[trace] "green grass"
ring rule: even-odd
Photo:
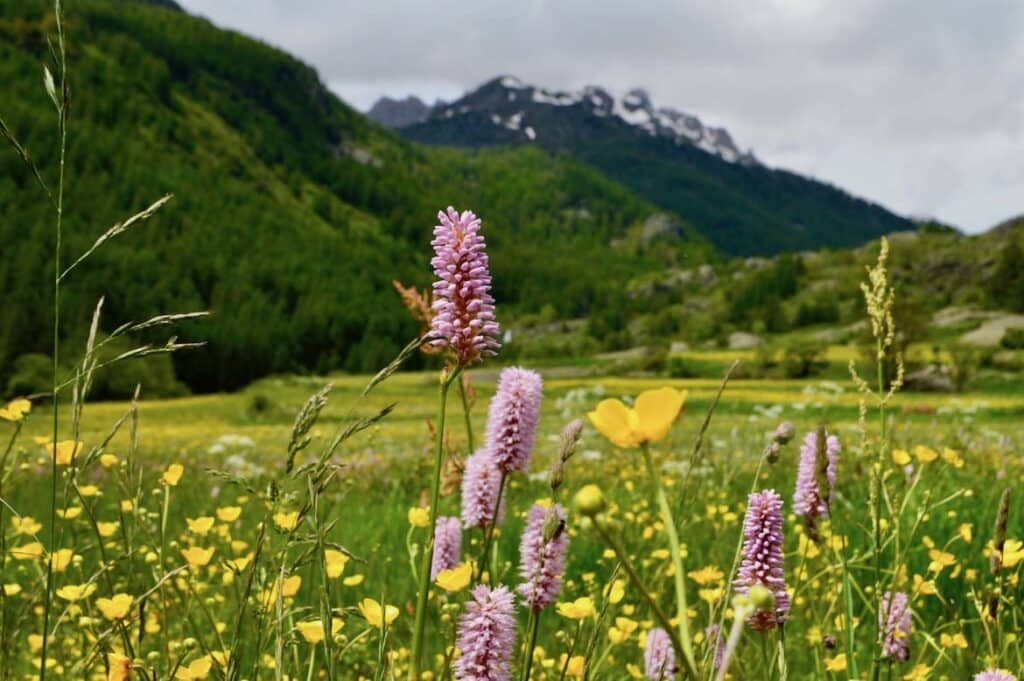
[[[391,402],[398,406],[385,420],[347,443],[340,457],[341,473],[324,498],[327,516],[335,522],[329,537],[355,555],[344,575],[364,575],[364,582],[355,586],[332,585],[336,605],[344,610],[346,641],[363,628],[354,606],[364,597],[380,597],[401,607],[390,644],[398,649],[408,645],[414,584],[408,567],[406,511],[425,493],[431,443],[427,421],[434,417],[437,376],[431,373],[397,373],[366,400],[359,397],[367,376],[331,376],[335,388],[315,430],[313,450],[353,418],[368,416]],[[784,418],[794,421],[800,434],[826,420],[845,445],[835,531],[848,537],[855,553],[866,547],[865,513],[857,508],[866,484],[856,425],[856,396],[847,384],[839,394],[817,381],[732,381],[715,413],[706,442],[706,462],[688,482],[682,533],[689,570],[714,564],[727,573],[754,464],[774,427]],[[221,558],[231,554],[225,540],[191,536],[184,521],[243,499],[246,512],[229,536],[252,543],[261,502],[212,476],[207,469],[231,469],[233,454],[265,470],[251,479],[255,491],[280,475],[294,412],[326,379],[280,376],[261,381],[241,392],[140,403],[138,460],[150,481],[172,461],[185,464],[185,476],[172,495],[168,527],[171,543],[215,545]],[[928,574],[928,550],[920,541],[925,534],[941,546],[966,522],[974,524],[974,543],[953,548],[964,569],[985,570],[982,550],[1002,485],[1020,483],[1022,471],[1005,442],[1024,413],[1024,397],[1019,394],[899,395],[893,405],[895,446],[955,447],[968,462],[962,470],[939,462],[927,465],[914,504],[966,491],[971,495],[933,512],[916,535],[907,555],[908,574]],[[648,387],[673,385],[689,391],[685,416],[655,453],[662,462],[685,461],[718,380],[603,377],[548,379],[541,428],[531,475],[513,478],[508,501],[510,516],[500,536],[500,581],[515,584],[520,514],[536,499],[552,496],[541,477],[556,447],[552,439],[568,419],[583,416],[603,397],[631,396]],[[657,532],[647,536],[653,520],[637,455],[610,449],[601,436],[587,428],[577,456],[568,465],[563,501],[584,483],[598,482],[617,506],[613,514],[627,531],[626,542],[652,583],[667,585],[664,561],[651,556],[661,545]],[[812,626],[837,634],[827,551],[807,564],[825,573],[805,583],[789,631],[791,678],[810,678],[829,651],[801,644]],[[33,462],[39,451],[30,438],[46,434],[46,408],[31,413],[16,449],[25,465],[13,474],[6,500],[22,514],[43,518],[45,511]],[[613,568],[598,540],[574,524],[566,599],[599,592]],[[915,604],[921,635],[914,638],[915,657],[946,670],[971,668],[973,652],[935,660],[924,636],[955,630],[935,597],[920,597]],[[967,583],[947,571],[937,581],[977,650],[983,646],[977,624],[969,616]],[[89,447],[130,405],[111,402],[87,405],[81,438]],[[188,635],[203,641],[203,650],[219,649],[193,599],[182,594],[185,619],[170,626],[175,641]],[[767,468],[757,486],[778,488],[789,503],[795,472],[795,444],[790,444],[778,465]],[[598,678],[621,679],[627,663],[640,663],[635,638],[612,649]],[[295,567],[306,585],[295,598],[293,620],[314,616],[316,573],[311,565]],[[480,440],[494,373],[482,369],[474,382],[479,395],[471,414]],[[566,626],[556,614],[542,618],[540,641],[553,660],[567,644],[557,633]],[[348,669],[371,678],[374,653],[369,637],[356,644],[344,657]],[[106,497],[95,502],[99,516],[119,497],[110,472],[95,466],[83,478],[98,484]],[[753,674],[759,654],[753,639],[741,646],[737,674]],[[451,406],[451,454],[466,454],[458,405]],[[795,518],[787,520],[787,570],[795,571],[798,564]],[[291,632],[288,650],[304,672],[309,647]],[[85,527],[61,541],[71,540],[89,564],[93,559]],[[159,495],[151,482],[144,485],[138,503],[147,510],[159,509]],[[641,621],[647,616],[629,588],[622,605]],[[672,463],[665,480],[675,495],[686,479]],[[107,449],[123,458],[129,446],[124,432]],[[229,618],[230,596],[224,604],[210,602],[214,619]],[[5,580],[31,580],[20,560]],[[458,494],[442,499],[442,513],[457,513]],[[695,627],[707,624],[706,604],[697,600]],[[224,444],[224,435],[251,438],[251,444]],[[216,578],[219,572],[197,572],[198,586]],[[894,493],[910,486],[896,477],[889,480]],[[68,640],[74,629],[69,627],[58,649],[69,655]],[[1008,478],[991,484],[1001,466]],[[863,585],[868,573],[860,570],[854,578]],[[69,572],[60,582],[80,581]],[[169,563],[182,562],[173,551]],[[670,602],[667,590],[656,595]]]

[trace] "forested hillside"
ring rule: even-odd
[[[66,282],[61,312],[66,328],[85,329],[96,299],[106,295],[103,329],[163,312],[210,309],[212,317],[181,328],[182,339],[207,341],[207,349],[175,356],[174,373],[193,390],[228,389],[275,371],[375,370],[417,331],[390,285],[393,277],[422,287],[429,283],[429,238],[437,209],[449,204],[472,208],[483,217],[492,255],[496,295],[503,316],[549,309],[562,318],[588,314],[595,299],[612,297],[633,275],[653,269],[701,263],[715,250],[686,223],[670,215],[655,220],[672,228],[644,232],[656,208],[574,159],[528,148],[467,152],[419,147],[373,124],[326,90],[313,70],[283,52],[172,8],[146,3],[87,0],[66,6],[71,96],[64,260],[78,256],[109,226],[171,192],[175,198],[151,220],[108,244]],[[5,292],[4,324],[0,326],[0,387],[16,373],[28,373],[49,350],[53,226],[46,199],[19,158],[6,148],[0,156],[0,244],[0,284]],[[55,117],[42,85],[42,65],[48,57],[47,36],[53,34],[52,4],[39,0],[0,1],[0,113],[53,185],[57,150]]]

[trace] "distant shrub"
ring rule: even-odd
[[[794,317],[793,326],[800,327],[839,322],[840,317],[840,310],[838,301],[834,298],[805,301],[801,302]]]
[[[667,347],[663,346],[650,346],[645,349],[640,365],[640,370],[647,372],[664,373],[667,367],[669,351]]]
[[[101,369],[96,372],[90,394],[93,399],[104,400],[128,399],[132,397],[137,386],[141,386],[143,394],[149,397],[175,397],[188,394],[188,388],[176,377],[172,360],[170,354],[155,354],[120,362],[108,369]],[[99,354],[100,363],[110,360],[131,348],[133,344],[126,338],[119,338],[103,347]]]
[[[52,359],[47,355],[36,353],[30,353],[19,356],[14,362],[12,372],[7,384],[6,392],[8,396],[21,396],[52,392]]]
[[[672,378],[691,378],[697,376],[697,373],[681,355],[669,356],[666,362],[666,366],[665,373]]]
[[[795,343],[785,348],[782,361],[783,372],[786,377],[792,379],[809,377],[823,369],[827,366],[824,356],[826,348],[824,344],[807,341]]]
[[[1002,337],[1000,343],[1002,347],[1013,350],[1024,349],[1024,327],[1013,327],[1006,329]]]

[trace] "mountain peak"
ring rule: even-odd
[[[384,96],[377,100],[367,113],[369,118],[387,127],[398,128],[425,121],[430,113],[430,107],[419,98],[412,94],[402,99],[396,99]]]
[[[696,116],[670,108],[656,108],[649,93],[644,88],[634,88],[619,97],[602,86],[588,85],[577,91],[552,90],[526,82],[516,76],[508,74],[492,78],[454,102],[448,103],[438,102],[432,111],[425,113],[422,107],[396,117],[390,113],[398,108],[393,100],[381,98],[369,113],[370,117],[390,127],[399,128],[423,122],[429,118],[449,119],[467,116],[477,119],[478,124],[489,122],[507,142],[534,141],[538,135],[555,134],[546,128],[563,124],[551,119],[558,111],[572,108],[587,117],[622,121],[641,134],[669,140],[678,145],[698,148],[727,162],[743,165],[758,165],[752,152],[740,150],[726,129],[707,126]]]

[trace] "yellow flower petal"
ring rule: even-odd
[[[110,598],[98,598],[95,605],[108,620],[118,620],[125,619],[129,613],[134,600],[131,595],[123,593],[119,593]]]
[[[640,444],[639,434],[634,431],[633,424],[636,420],[636,416],[619,399],[605,399],[598,404],[594,411],[589,412],[588,416],[591,422],[597,430],[614,444],[623,448],[634,447]]]
[[[383,628],[385,625],[390,626],[398,616],[399,612],[397,607],[390,605],[386,605],[382,608],[381,604],[374,599],[366,598],[359,603],[358,608],[360,612],[369,624],[377,628]]]
[[[180,480],[184,470],[183,465],[175,463],[168,466],[161,478],[161,483],[167,486],[176,486]]]
[[[472,564],[469,562],[465,562],[454,568],[443,570],[438,573],[435,582],[442,588],[449,592],[457,592],[466,588],[470,583],[472,576]]]
[[[667,387],[645,391],[636,398],[635,408],[638,423],[637,429],[642,439],[648,442],[655,442],[664,438],[681,411],[686,398],[686,393]]]

